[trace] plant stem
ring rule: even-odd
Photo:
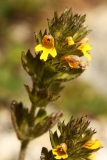
[[[24,160],[25,159],[25,155],[28,143],[29,143],[29,140],[24,140],[26,141],[21,141],[21,145],[19,157],[19,160]]]
[[[29,121],[29,125],[30,127],[33,126],[34,122],[35,112],[36,108],[33,104],[30,111]]]

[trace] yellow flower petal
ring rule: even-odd
[[[91,150],[92,148],[92,150],[97,149],[99,149],[101,146],[101,144],[98,139],[93,140],[92,137],[90,140],[86,142],[83,146],[83,148],[86,148]]]
[[[84,50],[88,51],[92,49],[92,47],[88,44],[83,44],[85,45],[81,44],[78,48],[80,50]]]
[[[55,156],[56,159],[65,159],[69,156],[66,154],[64,155],[58,156],[60,155]]]
[[[44,59],[42,60],[46,61],[48,57],[48,54],[51,54],[52,57],[55,57],[57,55],[56,50],[55,48],[49,49],[43,47],[43,52],[41,54],[40,59]]]
[[[43,50],[43,48],[42,44],[40,44],[35,47],[35,51],[38,51],[36,52],[41,51]]]
[[[52,57],[54,57],[58,54],[57,53],[55,48],[51,48],[53,49],[50,49],[50,53]]]
[[[44,51],[43,51],[40,57],[41,61],[43,59],[45,62],[47,60],[48,56],[48,52]]]
[[[83,53],[85,57],[88,57],[86,58],[90,61],[91,60],[91,56],[87,51],[91,50],[92,48],[89,44],[85,44],[84,46],[83,44],[79,46],[78,49],[79,51],[80,49]]]
[[[90,54],[83,50],[83,53],[86,58],[90,61],[92,59]]]

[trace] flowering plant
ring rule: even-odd
[[[28,49],[27,53],[22,52],[21,59],[23,67],[28,74],[31,78],[32,82],[32,87],[25,85],[25,87],[32,105],[29,111],[27,107],[26,109],[21,102],[13,101],[11,107],[11,115],[14,128],[16,132],[18,138],[21,142],[21,147],[20,151],[19,160],[25,160],[25,153],[27,146],[31,140],[38,137],[42,135],[46,132],[50,130],[50,140],[53,148],[49,151],[43,146],[40,159],[42,160],[66,159],[68,160],[88,160],[97,150],[101,148],[101,145],[98,139],[92,140],[93,136],[96,132],[89,127],[89,122],[86,117],[75,120],[72,116],[67,125],[63,122],[58,121],[62,115],[62,112],[53,113],[48,115],[46,111],[46,105],[51,102],[56,101],[59,97],[59,93],[63,90],[62,82],[66,82],[76,78],[82,74],[87,68],[91,59],[91,55],[89,53],[91,47],[88,43],[89,39],[87,35],[90,31],[84,25],[86,15],[81,16],[77,14],[73,14],[71,9],[66,8],[59,18],[56,11],[54,14],[54,18],[51,20],[48,19],[48,25],[49,31],[45,30],[43,34],[40,30],[40,32],[35,34],[36,44],[34,57]],[[53,134],[50,129],[54,126],[57,121],[58,123],[58,128],[60,133],[59,137],[56,130]],[[81,60],[84,56],[89,60]]]

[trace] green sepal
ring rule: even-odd
[[[56,130],[53,134],[51,130],[50,130],[49,132],[50,140],[52,147],[52,148],[56,148],[57,145],[60,145],[60,138],[59,138]]]
[[[86,38],[86,34],[87,35],[92,31],[87,29],[89,28],[85,27],[83,28],[79,28],[75,34],[73,36],[73,40],[76,42],[81,41],[85,36]]]
[[[36,33],[35,31],[35,39],[37,44],[41,44],[42,42],[43,34],[42,36],[42,31],[40,29],[39,33]]]
[[[41,44],[42,42],[42,38],[43,40],[44,35],[47,35],[47,30],[45,29],[44,33],[42,33],[41,29],[39,33],[35,32],[35,39],[37,44]]]
[[[59,59],[64,56],[69,55],[69,54],[72,55],[72,52],[76,50],[79,46],[81,44],[75,44],[68,46],[67,42],[66,44],[65,44],[58,48],[58,54],[57,58]]]
[[[64,121],[61,123],[59,120],[57,124],[58,130],[60,131],[60,135],[62,133],[65,127]]]

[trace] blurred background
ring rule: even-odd
[[[99,151],[97,157],[96,155],[96,160],[107,160],[107,142],[106,144],[107,138],[107,89],[106,85],[107,81],[107,18],[107,0],[86,0],[53,0],[55,1],[47,0],[6,0],[2,1],[0,1],[0,160],[17,160],[20,147],[20,143],[17,138],[12,126],[10,116],[10,105],[12,100],[22,101],[27,108],[30,104],[28,97],[23,84],[31,84],[30,77],[26,73],[22,67],[20,58],[22,50],[26,52],[29,48],[33,54],[36,43],[34,37],[34,31],[38,32],[47,28],[47,18],[52,19],[54,11],[57,11],[59,16],[67,6],[69,8],[71,7],[74,13],[77,13],[82,15],[86,14],[86,24],[92,31],[89,35],[90,39],[91,39],[90,43],[93,48],[91,52],[92,60],[87,70],[77,79],[65,84],[66,86],[61,94],[61,98],[55,103],[48,107],[49,112],[60,110],[64,111],[64,115],[63,119],[67,120],[72,115],[76,117],[87,115],[92,120],[91,127],[95,128],[98,133],[95,135],[99,137],[104,148]],[[34,160],[39,159],[41,148],[43,145],[51,149],[48,133],[41,137],[36,140],[32,141],[28,148],[27,153],[26,160]]]

